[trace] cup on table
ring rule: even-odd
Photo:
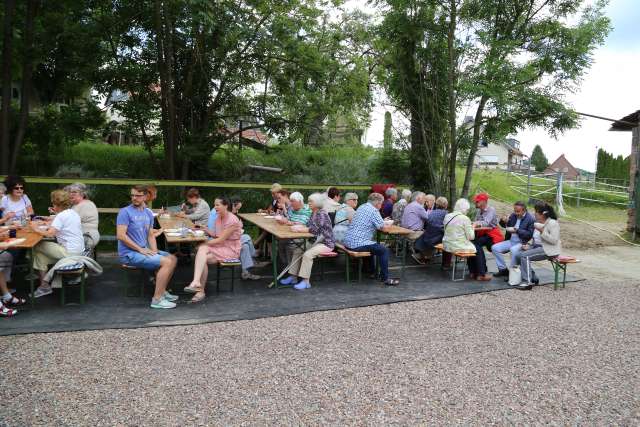
[[[16,238],[17,236],[17,230],[14,228],[13,228],[9,230],[9,237],[12,238]]]

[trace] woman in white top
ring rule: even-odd
[[[56,242],[48,241],[42,241],[34,247],[33,256],[33,267],[40,274],[40,285],[33,294],[36,298],[53,293],[50,284],[43,280],[49,265],[54,263],[63,258],[73,255],[82,255],[85,249],[80,216],[71,207],[71,201],[68,193],[63,190],[56,190],[51,193],[51,200],[55,217],[49,226],[44,226],[32,223],[31,229],[37,233],[49,238],[55,237]]]
[[[97,245],[100,239],[100,234],[98,229],[99,223],[99,214],[96,206],[92,201],[88,199],[87,188],[85,184],[81,183],[75,183],[65,187],[64,190],[69,193],[70,200],[73,206],[72,209],[80,216],[85,247],[92,249]]]
[[[8,176],[4,183],[8,192],[0,200],[0,209],[2,212],[2,217],[0,220],[0,224],[10,221],[17,220],[27,219],[34,214],[33,208],[30,200],[25,193],[25,182],[23,178],[19,176]]]

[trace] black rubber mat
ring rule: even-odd
[[[235,291],[230,293],[230,272],[224,270],[220,293],[215,293],[215,267],[210,272],[207,300],[197,304],[188,303],[191,295],[182,293],[182,288],[191,281],[192,265],[179,266],[170,287],[182,298],[177,308],[169,310],[150,309],[149,304],[152,291],[151,283],[147,285],[145,297],[125,296],[126,272],[120,270],[116,257],[103,255],[99,260],[106,271],[100,276],[89,278],[85,305],[74,304],[78,299],[78,290],[67,290],[67,305],[61,307],[59,292],[37,299],[35,307],[23,306],[14,318],[0,318],[0,335],[106,329],[135,328],[192,324],[271,317],[319,311],[449,297],[509,289],[517,293],[499,277],[487,282],[470,281],[451,282],[451,272],[442,272],[439,265],[419,266],[408,262],[404,279],[398,287],[386,287],[364,275],[361,283],[346,284],[342,260],[328,260],[324,280],[320,281],[318,277],[312,277],[313,288],[298,292],[291,288],[267,288],[271,275],[259,281],[239,281],[239,270],[236,271]],[[537,270],[541,285],[553,283],[553,272],[541,263]],[[140,279],[134,275],[129,291],[131,295],[140,289]],[[392,277],[400,277],[400,268],[395,259],[392,268]],[[266,275],[271,270],[267,267],[261,272]],[[577,281],[568,275],[567,282]]]

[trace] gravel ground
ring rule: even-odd
[[[274,318],[193,326],[0,337],[4,367],[0,376],[0,425],[160,425],[440,424],[535,424],[638,425],[640,421],[640,334],[639,321],[640,283],[581,282],[555,292],[547,286],[529,292],[511,291]]]

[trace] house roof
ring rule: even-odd
[[[579,174],[578,170],[567,160],[564,154],[562,154],[551,164],[545,169],[544,173],[556,173],[559,171],[565,172],[564,173],[569,176],[578,176]]]
[[[264,133],[258,129],[249,129],[245,130],[243,129],[240,135],[242,140],[246,142],[250,142],[250,145],[266,146],[269,140],[269,136]],[[239,128],[234,127],[232,128],[226,128],[221,131],[228,134],[239,134]]]
[[[637,127],[640,120],[640,110],[638,110],[624,117],[618,121],[611,124],[609,131],[631,131],[635,127]],[[631,123],[635,123],[635,126],[631,125]]]

